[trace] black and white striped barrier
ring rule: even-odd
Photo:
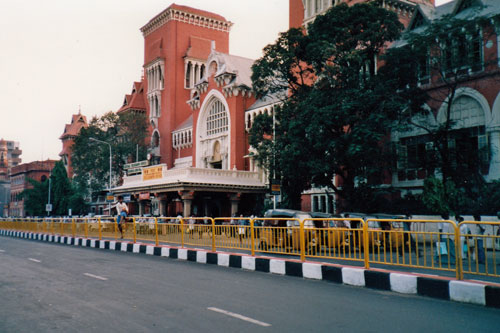
[[[446,277],[433,276],[422,274],[396,272],[376,269],[365,269],[357,267],[350,267],[333,264],[309,262],[302,262],[295,260],[264,257],[254,257],[242,254],[209,251],[197,249],[191,249],[168,246],[158,246],[118,241],[89,239],[5,230],[0,230],[0,235],[78,246],[151,255],[194,262],[268,273],[305,278],[374,289],[391,291],[404,294],[412,294],[453,301],[476,304],[491,307],[500,308],[500,284],[475,281],[461,281]]]

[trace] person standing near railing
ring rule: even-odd
[[[422,252],[419,248],[417,251],[417,243],[413,238],[411,234],[411,222],[408,222],[412,219],[412,215],[408,214],[406,216],[406,221],[403,222],[403,242],[399,255],[402,256],[405,248],[407,253],[411,253],[411,251],[414,251],[417,257],[418,257],[422,256]]]
[[[441,262],[441,264],[447,264],[449,259],[450,263],[455,263],[455,252],[454,239],[453,235],[454,233],[454,229],[450,223],[446,222],[439,222],[438,226],[439,234],[439,240],[436,245],[437,245],[436,250],[436,260],[439,265],[439,259]],[[450,218],[448,213],[446,213],[441,215],[442,221],[446,221]]]
[[[467,224],[470,231],[473,242],[473,246],[475,247],[475,254],[474,259],[478,261],[478,263],[483,264],[485,263],[485,257],[484,244],[482,235],[484,235],[485,229],[484,225],[478,224]],[[476,214],[473,217],[475,221],[481,221],[480,215]]]
[[[117,216],[116,220],[117,222],[118,228],[121,234],[121,239],[123,239],[124,235],[123,226],[122,224],[126,222],[126,218],[129,212],[128,207],[123,201],[123,197],[119,195],[118,199],[118,203],[115,206],[115,207],[117,211]]]

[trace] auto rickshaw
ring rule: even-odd
[[[287,253],[291,251],[300,251],[300,221],[312,218],[308,213],[300,211],[284,209],[267,210],[262,221],[262,226],[256,228],[259,228],[259,249],[266,251],[273,250],[278,252]],[[308,243],[306,239],[306,246]]]

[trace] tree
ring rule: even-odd
[[[37,181],[32,179],[28,179],[28,182],[32,185],[32,189],[27,189],[22,192],[21,195],[24,199],[24,204],[26,215],[31,216],[41,216],[46,215],[45,206],[48,202],[48,191],[49,183],[48,179],[42,182]]]
[[[276,114],[273,143],[269,143],[269,118],[257,117],[251,131],[250,143],[257,151],[257,159],[261,165],[269,166],[272,174],[276,172],[282,181],[289,207],[300,208],[300,194],[311,185],[331,187],[343,200],[344,209],[350,209],[359,199],[359,186],[370,187],[383,177],[380,170],[390,167],[390,158],[391,150],[384,145],[401,105],[401,100],[397,97],[394,84],[388,86],[377,73],[377,56],[388,42],[395,41],[403,28],[396,14],[372,4],[360,4],[349,7],[345,4],[332,7],[325,15],[318,16],[308,28],[307,35],[301,29],[293,29],[281,34],[278,40],[264,49],[264,56],[254,64],[252,79],[254,88],[258,95],[288,90],[290,94]],[[335,175],[340,178],[340,187],[334,181]],[[254,126],[263,122],[264,126]]]
[[[50,181],[50,192],[52,208],[51,214],[57,216],[69,215],[68,214],[70,208],[73,214],[77,215],[85,213],[85,204],[82,196],[74,187],[69,180],[67,176],[66,170],[62,161],[57,161],[51,172]],[[39,182],[32,179],[28,179],[33,188],[25,190],[22,194],[25,199],[25,208],[28,216],[41,216],[46,214],[45,210],[49,195],[49,179]]]
[[[487,68],[498,59],[482,59],[482,42],[493,30],[489,19],[479,16],[468,17],[460,19],[450,15],[446,15],[427,24],[417,28],[405,34],[401,42],[387,52],[384,75],[398,87],[399,99],[408,101],[407,107],[402,109],[399,118],[401,132],[413,130],[421,133],[418,140],[427,144],[415,162],[419,168],[425,169],[429,179],[425,181],[423,201],[435,208],[435,213],[442,213],[443,209],[462,213],[465,208],[463,201],[479,204],[480,193],[484,191],[487,186],[483,176],[489,165],[489,157],[488,145],[476,134],[471,136],[470,129],[461,127],[460,120],[453,112],[460,107],[459,92],[465,86],[472,88],[480,84],[499,84],[493,77],[476,80],[482,68]],[[407,146],[399,146],[405,149],[400,152],[400,158],[405,159]],[[477,7],[477,12],[483,7]]]
[[[123,174],[123,166],[129,158],[135,159],[137,147],[139,154],[139,159],[145,159],[147,151],[146,138],[148,134],[148,123],[145,115],[141,113],[128,113],[117,115],[111,111],[102,116],[92,118],[87,128],[83,128],[75,139],[72,154],[72,160],[75,176],[75,180],[79,189],[87,195],[92,192],[96,192],[108,187],[109,177],[109,146],[91,141],[90,138],[94,138],[109,143],[112,148],[112,170],[114,181],[114,185]]]

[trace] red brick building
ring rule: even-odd
[[[148,165],[134,170],[124,177],[123,185],[114,189],[115,194],[131,194],[131,208],[134,213],[172,216],[178,213],[217,216],[227,216],[240,211],[251,212],[257,195],[266,192],[266,184],[262,173],[254,167],[248,157],[249,150],[245,114],[256,102],[252,93],[250,76],[253,60],[229,55],[229,34],[232,23],[220,15],[193,8],[173,4],[153,18],[141,28],[144,38],[144,79],[134,83],[132,93],[126,96],[119,112],[146,112],[150,125],[150,145]]]
[[[48,160],[44,161],[36,161],[19,165],[12,168],[10,176],[11,190],[9,208],[9,216],[18,217],[25,217],[26,215],[24,204],[24,199],[19,196],[25,189],[29,189],[34,187],[29,183],[28,179],[32,179],[41,182],[45,181],[50,175],[51,171],[54,167],[56,162],[55,160]]]
[[[459,49],[468,51],[465,57],[475,57],[475,66],[463,67],[470,75],[468,81],[460,85],[452,102],[451,115],[458,125],[453,130],[470,133],[467,142],[476,142],[478,151],[486,149],[488,153],[480,158],[485,158],[485,167],[482,172],[487,181],[500,179],[500,86],[499,82],[500,52],[499,31],[500,2],[496,0],[455,0],[443,5],[436,7],[433,0],[385,0],[380,2],[385,8],[395,11],[406,28],[411,31],[425,28],[435,20],[447,15],[464,19],[472,19],[478,15],[490,18],[490,25],[479,27],[477,36],[467,36],[461,41],[449,41],[451,49],[458,53]],[[401,195],[421,192],[424,180],[429,175],[419,161],[424,161],[428,150],[433,148],[426,140],[424,131],[416,128],[407,132],[391,133],[391,139],[397,146],[400,153],[398,166],[388,184],[400,189]],[[290,0],[290,14],[289,21],[290,27],[306,26],[309,22],[332,6],[343,2],[349,5],[368,1],[364,0]],[[335,212],[335,202],[333,191],[327,188],[314,188],[303,194],[303,210]],[[427,89],[435,95],[442,94],[446,88],[440,83],[439,75],[429,71],[421,83],[423,88]],[[448,99],[434,99],[429,106],[436,111],[433,118],[436,123],[443,121]],[[452,141],[453,149],[459,149],[463,142]],[[397,47],[397,42],[391,47]]]
[[[59,138],[62,142],[63,148],[59,155],[64,164],[67,172],[68,178],[72,179],[73,175],[73,169],[71,163],[72,146],[75,138],[79,133],[82,128],[86,128],[88,125],[86,117],[79,112],[78,114],[72,115],[72,119],[70,124],[66,124],[63,134]]]

